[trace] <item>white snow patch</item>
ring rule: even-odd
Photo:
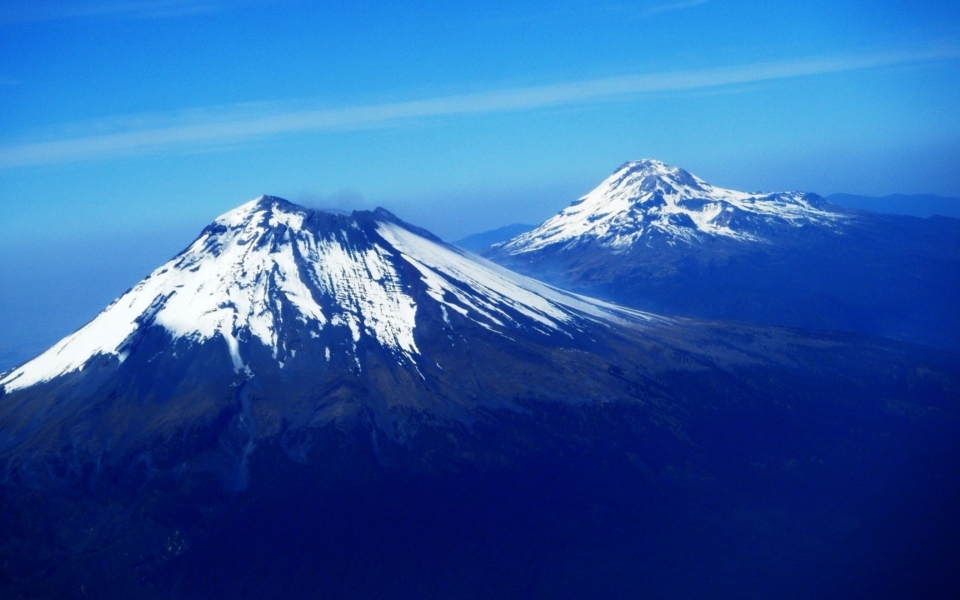
[[[386,241],[403,254],[404,258],[418,269],[431,297],[441,303],[441,308],[447,307],[487,327],[502,327],[507,323],[517,324],[517,317],[524,317],[551,330],[564,330],[578,317],[588,317],[605,321],[640,320],[648,321],[661,318],[654,315],[624,308],[560,290],[510,271],[482,258],[448,246],[436,243],[393,223],[383,222],[378,225],[378,232]]]

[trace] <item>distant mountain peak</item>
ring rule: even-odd
[[[605,247],[626,249],[650,236],[665,238],[671,242],[697,243],[712,236],[746,241],[764,241],[767,230],[779,226],[800,226],[810,223],[828,224],[844,217],[841,213],[829,210],[822,198],[813,194],[797,192],[765,193],[747,193],[716,187],[682,169],[652,158],[625,163],[596,188],[538,227],[496,247],[498,251],[519,254],[557,245],[566,246],[595,242]]]

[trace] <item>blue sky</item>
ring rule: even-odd
[[[8,0],[0,12],[0,201],[15,208],[1,233],[22,236],[41,223],[54,235],[77,226],[108,229],[201,223],[260,192],[341,205],[384,204],[451,238],[506,221],[541,219],[589,188],[625,160],[650,156],[685,167],[716,183],[750,189],[796,188],[822,192],[960,194],[960,106],[960,9],[954,2],[765,2],[708,0],[624,2],[449,2],[320,4],[295,0],[102,0],[82,3]],[[458,208],[472,218],[457,223]]]
[[[215,215],[267,192],[317,206],[352,208],[384,206],[450,240],[512,222],[538,222],[590,189],[625,160],[650,156],[679,165],[718,185],[750,190],[802,189],[819,193],[960,193],[960,4],[922,1],[800,2],[661,0],[634,2],[514,2],[318,3],[295,0],[97,0],[85,2],[5,0],[0,7],[0,265],[0,331],[15,317],[29,323],[33,298],[56,288],[61,300],[98,308],[182,246]],[[77,272],[117,274],[94,286]],[[55,287],[68,271],[77,282],[73,288]]]

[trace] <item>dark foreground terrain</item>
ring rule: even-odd
[[[960,517],[955,504],[960,492],[956,365],[906,347],[897,350],[918,355],[914,364],[877,371],[890,349],[883,346],[868,354],[839,347],[806,358],[852,373],[838,386],[834,373],[771,367],[665,376],[673,406],[665,413],[641,401],[575,405],[519,400],[517,410],[477,410],[471,423],[432,422],[408,415],[409,434],[402,439],[378,429],[364,413],[318,428],[284,429],[258,445],[249,457],[249,486],[233,492],[223,471],[184,468],[204,453],[241,452],[235,429],[240,407],[210,423],[105,467],[87,461],[79,473],[52,469],[30,486],[9,477],[2,489],[2,589],[4,598],[510,598],[710,597],[715,598],[950,598],[960,589]]]

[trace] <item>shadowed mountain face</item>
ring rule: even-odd
[[[487,249],[482,254],[512,269],[573,290],[631,306],[667,314],[815,329],[860,332],[956,350],[960,348],[960,309],[955,299],[960,297],[960,221],[941,217],[926,219],[854,211],[829,204],[817,195],[796,193],[750,194],[717,188],[676,167],[650,160],[625,164],[595,190],[534,230]]]
[[[786,330],[670,319],[568,294],[471,256],[381,210],[335,216],[264,196],[216,219],[192,245],[113,303],[91,323],[26,364],[0,376],[0,584],[4,597],[274,598],[357,597],[841,597],[867,590],[875,597],[951,592],[956,585],[958,519],[950,501],[958,488],[960,359],[948,353],[847,335],[812,336]]]

